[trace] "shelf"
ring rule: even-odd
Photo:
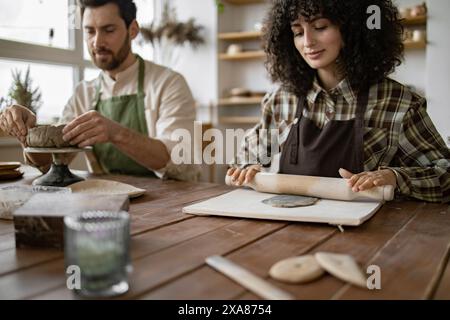
[[[425,49],[427,45],[426,41],[415,42],[413,41],[403,41],[405,49]]]
[[[259,3],[263,3],[266,1],[262,0],[225,0],[223,1],[234,5],[243,5]]]
[[[219,119],[219,123],[222,124],[246,124],[253,125],[259,122],[260,121],[260,117],[243,117],[237,116],[233,117],[229,116],[231,117],[220,117]]]
[[[247,31],[245,32],[237,32],[219,33],[219,37],[218,35],[219,40],[228,40],[232,41],[247,40],[258,40],[262,37],[262,32],[258,31]]]
[[[419,17],[414,17],[402,19],[401,22],[403,25],[407,26],[411,26],[426,25],[427,20],[427,16],[417,16]]]
[[[253,59],[266,57],[264,51],[260,50],[261,51],[252,51],[242,52],[234,54],[230,54],[224,53],[219,54],[219,59],[222,60],[234,60]]]
[[[250,105],[257,105],[261,103],[262,99],[262,97],[257,96],[259,97],[238,97],[224,98],[219,100],[218,103],[219,106],[229,106]]]

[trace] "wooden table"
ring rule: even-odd
[[[132,184],[147,190],[146,195],[131,201],[132,231],[131,253],[134,270],[130,279],[130,291],[120,298],[145,299],[256,299],[257,297],[205,264],[205,257],[217,254],[225,256],[238,264],[263,277],[300,299],[450,299],[450,267],[449,260],[450,238],[450,209],[448,204],[432,204],[415,201],[393,201],[386,204],[372,219],[358,227],[346,227],[343,233],[335,227],[318,224],[281,222],[217,217],[201,217],[183,214],[181,210],[183,206],[225,193],[230,190],[227,186],[205,183],[192,183],[122,176],[103,177]],[[63,252],[50,250],[15,250],[12,222],[0,221],[0,299],[74,299],[73,294],[66,287]],[[271,280],[268,276],[268,270],[274,263],[287,257],[317,252],[323,251],[352,254],[362,266],[376,265],[381,268],[381,290],[370,290],[353,287],[329,275],[309,284],[289,285]],[[36,175],[35,171],[27,169],[26,178],[13,183],[29,184]]]

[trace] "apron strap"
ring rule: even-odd
[[[361,131],[364,127],[364,118],[367,107],[368,102],[369,90],[367,89],[360,89],[357,95],[356,118],[355,116],[356,123],[358,128],[361,128]]]
[[[97,79],[97,82],[96,89],[92,107],[95,111],[97,108],[97,106],[101,98],[101,87],[102,75],[101,72]]]
[[[136,55],[138,59],[139,63],[138,82],[138,95],[144,95],[144,85],[145,69],[145,65],[143,59],[138,55]]]
[[[293,138],[290,145],[289,144],[290,152],[290,163],[293,164],[297,164],[298,162],[298,158],[299,136],[299,131],[300,121],[302,117],[304,107],[306,103],[306,99],[303,95],[299,100],[298,98],[297,108],[294,123],[291,129],[292,131],[293,129]]]

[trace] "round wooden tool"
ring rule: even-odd
[[[380,201],[391,201],[394,197],[394,186],[387,186],[375,187],[366,191],[355,192],[349,187],[345,179],[341,178],[334,178],[310,176],[293,175],[266,173],[260,173],[256,174],[253,180],[250,183],[242,185],[251,188],[259,192],[300,195],[315,197],[327,199],[353,201],[373,200]],[[225,183],[231,186],[232,184],[230,176],[226,176]]]

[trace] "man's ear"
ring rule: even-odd
[[[136,20],[133,20],[130,25],[129,27],[129,31],[130,39],[135,39],[139,33],[140,28]]]

